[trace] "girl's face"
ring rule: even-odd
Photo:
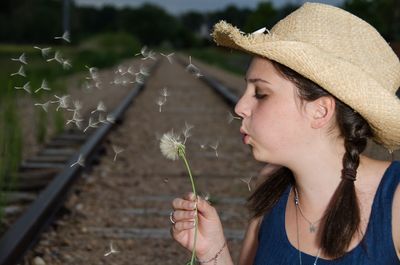
[[[276,164],[284,165],[296,158],[311,140],[310,133],[310,126],[307,117],[302,110],[306,107],[306,103],[301,105],[301,101],[297,94],[297,88],[292,82],[285,79],[280,75],[269,60],[259,57],[254,57],[247,72],[246,79],[246,89],[235,108],[235,112],[243,118],[241,132],[243,135],[243,142],[251,146],[254,157],[260,161]]]

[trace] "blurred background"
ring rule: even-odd
[[[222,19],[232,23],[246,32],[251,32],[265,26],[269,28],[279,20],[301,5],[304,1],[292,0],[283,1],[231,0],[161,0],[155,1],[129,0],[1,0],[0,6],[0,190],[6,190],[17,182],[14,176],[22,159],[31,154],[51,136],[65,129],[65,116],[60,112],[45,112],[31,103],[44,101],[46,95],[43,91],[24,93],[24,87],[27,81],[18,71],[20,65],[14,59],[18,59],[23,53],[28,59],[28,64],[24,66],[25,75],[29,75],[29,83],[25,89],[41,87],[44,77],[54,93],[60,95],[67,93],[67,82],[71,77],[80,75],[87,70],[87,65],[102,68],[112,67],[118,64],[121,60],[134,57],[144,45],[158,52],[182,52],[237,74],[243,74],[247,66],[248,58],[244,55],[216,48],[210,39],[209,33],[213,24]],[[376,27],[398,54],[400,50],[400,0],[332,0],[319,2],[332,4],[343,8],[357,15]],[[70,60],[68,67],[60,67],[50,62],[45,64],[39,49],[47,46],[59,51]],[[69,32],[69,42],[54,38],[62,36],[64,32]],[[5,199],[0,191],[0,205]]]

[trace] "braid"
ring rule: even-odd
[[[326,210],[324,220],[325,225],[319,232],[321,247],[323,252],[330,257],[339,257],[344,255],[349,246],[354,235],[357,231],[360,223],[360,211],[354,183],[357,175],[357,170],[360,160],[360,154],[365,148],[367,143],[367,139],[371,134],[371,129],[364,119],[357,113],[341,102],[336,100],[337,111],[336,116],[340,130],[344,140],[345,153],[343,157],[343,167],[341,177],[342,179],[333,196]],[[338,232],[342,233],[342,237],[337,236]]]

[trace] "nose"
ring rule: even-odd
[[[248,97],[245,92],[245,94],[239,99],[235,107],[235,113],[242,118],[244,118],[250,116],[251,112],[251,108],[250,103],[248,99]]]

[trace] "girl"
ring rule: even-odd
[[[321,4],[307,3],[278,23],[269,31],[261,30],[246,36],[236,28],[223,21],[215,25],[213,36],[217,44],[247,52],[254,56],[246,75],[246,90],[236,106],[235,111],[242,119],[241,133],[245,144],[250,145],[255,159],[268,163],[271,173],[248,200],[253,214],[246,233],[239,261],[239,265],[294,264],[346,264],[381,265],[400,264],[400,163],[374,160],[361,154],[369,137],[392,151],[400,147],[400,100],[396,95],[400,82],[400,62],[392,50],[375,29],[364,21],[339,8]],[[175,240],[188,249],[192,249],[194,231],[192,220],[197,206],[199,223],[196,250],[198,261],[202,264],[233,264],[223,233],[223,229],[216,210],[200,197],[196,200],[190,195],[173,200],[172,228],[171,232]]]

